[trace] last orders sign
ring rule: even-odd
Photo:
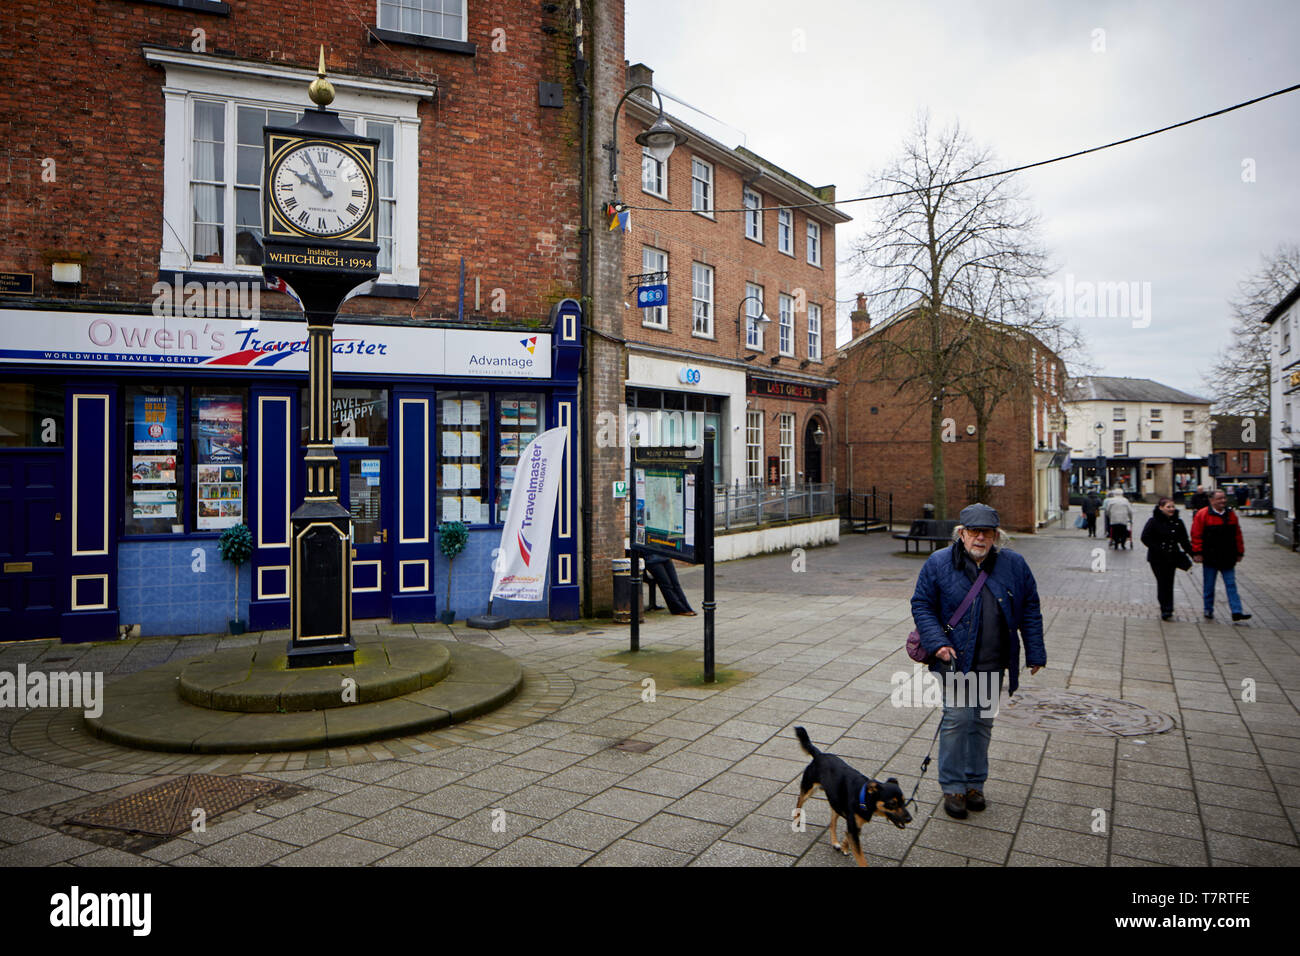
[[[807,385],[801,383],[755,378],[750,377],[747,383],[748,394],[758,396],[770,396],[825,404],[827,400],[827,388]]]

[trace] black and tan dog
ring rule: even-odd
[[[813,758],[804,772],[795,811],[796,815],[816,787],[820,786],[831,808],[830,839],[833,848],[847,854],[851,852],[859,866],[868,866],[860,844],[860,827],[877,814],[883,815],[900,830],[913,820],[906,807],[906,801],[895,777],[883,782],[874,780],[852,768],[839,757],[819,751],[812,743],[804,727],[796,727],[795,731],[802,747]],[[849,849],[844,849],[838,841],[837,824],[840,817],[845,819]]]

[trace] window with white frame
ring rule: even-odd
[[[1162,421],[1163,411],[1161,408],[1151,408],[1150,413],[1150,417],[1153,422],[1157,422]]]
[[[378,0],[378,26],[383,29],[462,42],[466,40],[466,0]]]
[[[712,267],[695,261],[692,265],[692,334],[713,339],[713,294],[714,272]]]
[[[1126,408],[1121,406],[1119,407],[1113,407],[1113,421],[1126,421]]]
[[[779,432],[780,481],[782,485],[794,485],[794,451],[795,417],[794,413],[781,413],[780,417]]]
[[[821,266],[821,227],[819,223],[809,220],[807,224],[807,260],[809,264]]]
[[[745,303],[746,315],[746,347],[752,349],[763,351],[763,334],[762,327],[759,321],[763,313],[763,287],[747,282]]]
[[[664,199],[668,199],[667,178],[667,163],[654,158],[647,147],[643,147],[642,164],[642,191]]]
[[[692,210],[710,215],[713,211],[713,169],[712,165],[702,160],[692,157]]]
[[[822,310],[820,305],[808,304],[808,357],[812,360],[821,361],[821,324]]]
[[[1191,456],[1195,435],[1194,431],[1183,431],[1185,451],[1184,452],[1186,456]]]
[[[656,273],[662,274],[655,281],[667,282],[668,256],[666,252],[649,247],[643,247],[642,271],[647,274]],[[642,309],[643,319],[643,326],[664,329],[668,329],[668,312],[666,304]]]
[[[789,356],[794,356],[794,298],[785,294],[779,294],[779,354]]]
[[[759,242],[763,242],[762,227],[762,215],[761,211],[762,199],[758,192],[745,188],[743,195],[743,202],[745,209],[745,232],[746,238]]]
[[[1183,422],[1192,422],[1194,417],[1194,413],[1192,409],[1183,409]]]
[[[190,184],[193,215],[191,248],[194,262],[227,266],[258,266],[262,264],[261,203],[261,178],[264,159],[263,126],[292,126],[301,117],[301,111],[274,110],[233,100],[193,99],[193,115]],[[393,260],[393,226],[396,201],[394,167],[394,123],[365,117],[340,116],[340,122],[351,132],[379,139],[376,175],[378,190],[378,265],[381,273],[391,273]]]
[[[1113,435],[1113,440],[1112,453],[1116,455],[1123,455],[1125,450],[1125,430],[1114,430]]]
[[[778,251],[788,255],[794,256],[793,247],[794,215],[793,210],[783,208],[778,210]]]
[[[749,484],[762,484],[764,480],[763,467],[763,413],[758,411],[746,411],[746,477]]]
[[[160,268],[180,272],[259,275],[262,258],[261,213],[261,178],[264,161],[263,125],[292,126],[300,116],[301,85],[310,75],[308,71],[262,63],[220,60],[207,55],[147,47],[146,60],[167,70],[164,91],[163,219]],[[379,140],[377,171],[380,282],[415,288],[419,285],[418,226],[418,102],[433,93],[407,84],[373,81],[382,91],[349,91],[360,112],[340,114],[340,120],[349,131]],[[335,77],[336,86],[347,82]]]

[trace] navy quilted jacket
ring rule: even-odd
[[[923,649],[931,654],[944,646],[952,645],[958,651],[958,667],[963,672],[970,671],[977,636],[980,632],[981,600],[977,598],[950,634],[945,634],[944,628],[973,584],[962,568],[971,560],[959,542],[949,547],[931,554],[921,570],[911,602],[913,616]],[[984,586],[993,594],[1006,620],[1010,641],[1009,691],[1014,694],[1018,686],[1020,647],[1023,641],[1026,666],[1046,666],[1046,657],[1041,609],[1035,580],[1023,556],[1001,548],[984,561],[989,574]]]

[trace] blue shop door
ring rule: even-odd
[[[0,452],[0,563],[0,641],[58,637],[59,630],[59,590],[62,566],[60,553],[63,540],[64,516],[59,513],[63,452]]]
[[[342,505],[351,512],[354,556],[352,562],[352,615],[354,619],[386,618],[390,616],[389,580],[391,557],[388,529],[390,524],[387,489],[389,471],[387,450],[335,448],[340,461]]]

